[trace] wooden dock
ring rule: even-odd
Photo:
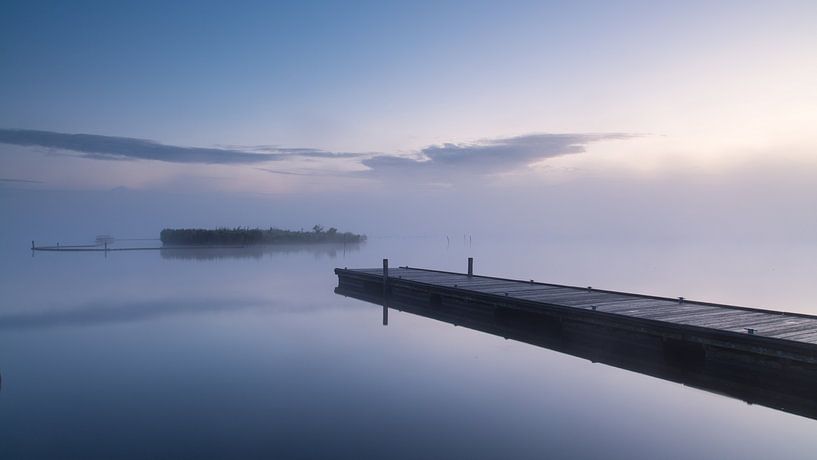
[[[248,246],[240,245],[200,245],[178,246],[163,246],[111,247],[106,243],[98,244],[72,245],[64,245],[36,246],[32,240],[31,251],[52,252],[112,252],[135,251],[164,251],[187,250],[194,249],[198,250],[207,249],[242,249]]]
[[[396,294],[426,302],[440,309],[445,309],[448,304],[470,304],[498,315],[525,314],[549,321],[553,328],[592,326],[599,329],[645,335],[657,339],[667,347],[671,347],[703,358],[727,350],[735,354],[735,359],[744,359],[748,362],[764,362],[780,369],[804,366],[810,370],[817,365],[817,316],[688,300],[683,298],[669,298],[598,289],[474,275],[469,260],[469,274],[403,267],[389,269],[384,259],[384,268],[364,269],[335,269],[339,282],[338,290],[385,295]]]
[[[394,310],[524,343],[598,363],[703,390],[817,420],[817,366],[782,366],[779,359],[760,359],[737,351],[712,347],[703,348],[696,345],[664,339],[648,334],[642,334],[569,320],[559,322],[550,320],[549,316],[501,308],[487,308],[484,304],[447,298],[444,306],[432,302],[429,296],[398,288],[385,298],[381,289],[361,289],[359,282],[342,283],[334,292],[338,294],[382,306],[383,324],[388,324],[388,311]]]

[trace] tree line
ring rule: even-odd
[[[348,232],[339,232],[334,226],[328,229],[316,224],[310,231],[302,230],[297,231],[280,229],[271,227],[267,229],[242,227],[230,228],[203,229],[189,228],[174,229],[168,228],[162,230],[159,237],[164,245],[242,245],[267,244],[306,243],[359,243],[365,240],[367,236]]]

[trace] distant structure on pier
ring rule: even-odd
[[[107,244],[111,244],[116,240],[113,236],[105,234],[101,234],[103,235],[97,235],[95,239],[96,244],[102,246]]]

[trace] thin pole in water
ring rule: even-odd
[[[387,296],[388,290],[387,292],[388,286],[388,259],[383,258],[383,291],[384,301]]]
[[[388,323],[388,259],[383,258],[383,311],[382,324],[387,327]]]
[[[469,277],[473,276],[473,257],[469,257],[468,260],[468,275]]]

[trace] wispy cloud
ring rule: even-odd
[[[637,135],[621,133],[612,133],[592,134],[576,133],[574,134],[534,134],[512,137],[482,140],[477,142],[456,144],[450,143],[426,147],[413,157],[386,155],[379,155],[363,160],[363,165],[370,167],[369,174],[423,174],[427,175],[476,174],[500,173],[515,170],[548,158],[585,152],[587,144],[598,141],[631,138]]]
[[[53,149],[59,152],[74,152],[91,159],[118,160],[154,160],[175,163],[228,164],[256,164],[294,158],[319,158],[329,160],[351,160],[361,167],[369,169],[351,171],[348,167],[341,171],[324,168],[320,171],[296,171],[265,167],[255,168],[269,173],[294,176],[399,177],[422,177],[429,180],[447,179],[455,175],[484,175],[518,170],[547,158],[585,152],[587,144],[600,141],[631,138],[637,135],[621,133],[595,133],[535,134],[482,140],[469,143],[449,143],[428,146],[410,155],[376,153],[334,152],[311,148],[288,148],[271,145],[244,146],[224,145],[213,148],[168,145],[144,139],[84,134],[69,134],[46,131],[0,129],[0,143]]]
[[[254,169],[261,171],[273,174],[293,176],[325,177],[331,176],[334,177],[344,177],[348,176],[348,173],[338,172],[316,171],[310,171],[300,172],[284,170],[280,170],[269,168],[259,168]]]
[[[44,183],[42,181],[26,179],[4,178],[0,178],[0,183],[13,183],[34,184],[40,184]]]
[[[318,158],[356,158],[368,155],[363,153],[343,152],[334,152],[311,148],[286,148],[278,146],[270,145],[248,146],[226,145],[222,147],[252,152],[305,157]]]
[[[136,159],[154,160],[175,163],[232,164],[249,164],[280,160],[294,156],[303,157],[323,157],[330,158],[347,157],[354,154],[327,152],[315,149],[290,149],[267,146],[239,148],[209,148],[168,145],[145,139],[85,134],[70,134],[46,131],[30,130],[0,129],[0,143],[22,146],[40,147],[80,153],[86,158],[111,160]]]

